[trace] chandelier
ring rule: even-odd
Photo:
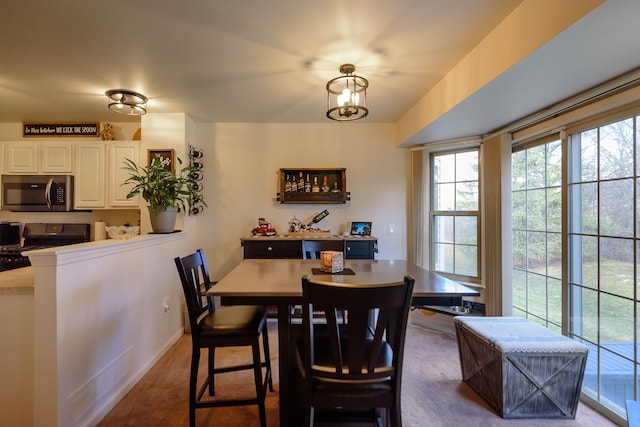
[[[331,80],[326,84],[327,94],[327,111],[326,116],[330,119],[338,121],[351,121],[360,119],[366,117],[369,111],[366,105],[366,90],[369,84],[367,79],[354,74],[356,67],[352,64],[344,64],[339,67],[339,70],[342,75]]]
[[[110,102],[108,106],[109,109],[117,113],[129,115],[142,115],[146,114],[146,104],[148,100],[144,95],[127,89],[113,89],[105,92],[105,95],[109,98]]]

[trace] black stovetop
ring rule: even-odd
[[[31,265],[27,256],[21,255],[25,251],[61,246],[89,241],[90,231],[89,224],[35,223],[26,223],[23,232],[24,240],[24,245],[12,245],[0,246],[0,272],[17,268],[26,267]]]

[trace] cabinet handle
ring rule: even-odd
[[[273,250],[272,247],[268,246],[270,247],[267,247],[268,252],[269,251],[272,251]]]
[[[350,246],[346,246],[347,251],[350,251],[351,250]]]

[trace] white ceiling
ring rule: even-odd
[[[337,76],[340,64],[355,63],[356,73],[369,79],[368,102],[370,113],[366,122],[395,122],[519,4],[522,0],[352,0],[348,1],[328,0],[240,0],[228,1],[198,0],[113,0],[99,4],[89,0],[22,0],[3,3],[0,33],[0,122],[47,121],[124,121],[129,118],[107,110],[106,89],[125,88],[139,91],[150,98],[148,112],[186,112],[198,121],[303,123],[326,122],[326,81]],[[611,25],[604,32],[599,20],[579,26],[555,47],[551,44],[540,50],[539,58],[530,57],[417,135],[416,141],[479,134],[503,125],[511,116],[521,117],[640,64],[638,55],[615,55],[616,64],[597,63],[584,41],[599,43],[620,37],[620,32],[626,31],[635,43],[640,38],[639,25]],[[537,84],[555,80],[544,54],[554,55],[572,45],[578,45],[572,63],[592,62],[594,67],[545,92]],[[499,100],[502,91],[515,88],[520,96],[506,112],[507,116],[477,114],[487,99]],[[614,19],[629,19],[639,14],[625,14],[611,2],[638,9],[636,0],[610,0],[604,5],[615,12]],[[469,124],[462,129],[451,125],[463,119]],[[603,6],[603,10],[602,16],[613,19]]]

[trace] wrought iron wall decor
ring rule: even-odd
[[[190,215],[196,215],[202,212],[204,208],[202,201],[201,191],[203,190],[203,185],[201,181],[203,180],[203,151],[190,144],[188,145],[189,151],[188,155],[189,159],[189,164],[192,169],[191,178],[197,181],[193,188],[197,193],[197,195],[192,197],[191,202]]]

